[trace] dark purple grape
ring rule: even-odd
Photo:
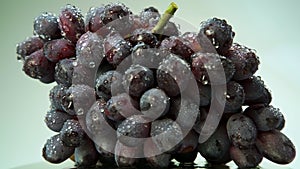
[[[153,73],[149,68],[139,65],[131,65],[125,72],[124,76],[123,77],[123,83],[125,91],[131,96],[134,97],[140,97],[143,93],[154,85],[154,78]]]
[[[165,91],[165,93],[169,96],[175,96],[177,95],[187,87],[189,80],[191,77],[188,76],[188,73],[190,70],[189,66],[185,61],[174,55],[169,55],[161,62],[157,70],[156,79],[157,79],[158,87]]]
[[[199,91],[200,101],[200,106],[206,106],[210,104],[211,100],[211,86],[209,85],[203,85],[202,83],[198,82],[197,83]]]
[[[284,115],[281,121],[277,127],[276,126],[276,130],[280,130],[279,131],[283,129],[285,126],[285,120]]]
[[[151,167],[156,168],[165,168],[169,166],[171,162],[171,158],[172,158],[171,154],[165,153],[160,153],[158,148],[157,147],[154,143],[152,139],[147,139],[144,144],[144,156],[145,156],[147,161]]]
[[[244,90],[245,94],[245,103],[250,102],[254,100],[256,100],[263,96],[265,88],[264,82],[263,81],[260,76],[253,76],[250,78],[239,82],[242,86]]]
[[[74,152],[74,147],[69,147],[65,146],[60,138],[60,135],[58,134],[53,136],[49,139],[48,139],[43,148],[43,156],[46,161],[53,163],[60,163],[68,159]]]
[[[127,146],[122,143],[118,141],[115,147],[115,161],[118,167],[132,167],[136,165],[139,161],[139,158],[132,158],[134,157],[138,157],[138,156],[142,157],[142,147],[138,146],[132,147]]]
[[[245,100],[244,104],[246,105],[250,105],[261,104],[269,105],[270,104],[272,100],[272,96],[269,90],[268,88],[267,90],[266,86],[263,91],[264,92],[260,94],[262,95],[256,99],[252,100]]]
[[[183,137],[183,131],[182,131],[180,126],[175,121],[165,118],[167,119],[157,120],[153,121],[151,125],[151,130],[150,134],[153,141],[155,145],[156,145],[160,152],[173,152],[177,150],[180,145],[179,143],[182,141]]]
[[[185,32],[182,36],[181,34],[181,38],[185,41],[187,46],[195,53],[196,52],[203,51],[203,48],[200,43],[198,38],[199,38],[196,32]]]
[[[107,166],[108,167],[116,166],[114,153],[107,151],[102,148],[102,146],[95,145],[99,155],[99,160],[103,165],[103,167]],[[113,147],[112,147],[114,151],[115,146],[114,148],[115,144],[113,144]]]
[[[137,29],[133,31],[133,33],[126,39],[133,45],[131,46],[136,46],[138,44],[143,43],[147,45],[149,45],[150,48],[154,48],[158,46],[158,42],[157,38],[151,31],[144,29]]]
[[[137,104],[128,94],[124,93],[111,97],[111,99],[107,102],[105,111],[105,115],[110,119],[114,121],[120,121],[124,119],[125,117],[129,117],[132,115],[137,114],[137,109],[135,108]]]
[[[74,63],[77,62],[73,59],[71,59],[67,58],[67,59],[60,60],[56,65],[55,70],[55,77],[54,75],[55,80],[58,84],[65,85],[63,86],[70,87],[72,85],[72,81],[74,69]]]
[[[96,91],[99,97],[106,96],[108,97],[103,99],[107,100],[111,98],[110,97],[113,95],[116,95],[121,93],[124,92],[122,82],[122,76],[119,72],[112,70],[110,71],[108,71],[103,74],[99,75],[101,76],[96,77],[95,84]]]
[[[67,89],[65,94],[62,99],[62,106],[64,110],[65,111],[71,115],[75,115],[80,116],[84,115],[87,112],[94,102],[96,98],[95,95],[95,90],[92,88],[86,85],[72,85],[71,87]],[[75,107],[74,108],[75,105],[74,104],[78,105]]]
[[[63,39],[56,39],[45,43],[44,48],[44,53],[45,57],[49,59],[51,61],[56,63],[61,60],[67,58],[75,57],[75,45],[70,42],[69,40]]]
[[[55,86],[50,90],[49,97],[49,99],[52,107],[57,110],[63,111],[62,100],[64,96],[65,98],[66,92],[68,88],[62,85],[59,84]]]
[[[54,75],[55,63],[54,63],[50,61],[45,57],[43,53],[43,49],[41,49],[33,53],[26,57],[24,63],[23,67],[23,71],[29,76],[32,78],[37,79],[42,79],[47,78],[47,81],[44,81],[44,83],[50,83],[54,81]]]
[[[244,102],[245,98],[245,94],[243,88],[239,83],[232,81],[231,81],[227,83],[226,100],[224,111],[225,112],[233,112],[231,113],[237,112],[240,110]]]
[[[54,13],[44,12],[37,17],[35,18],[33,27],[34,29],[34,34],[38,35],[40,37],[45,40],[51,40],[61,38],[61,31],[59,27],[59,24],[58,17],[53,14]]]
[[[165,115],[169,110],[170,105],[170,101],[169,103],[170,98],[166,95],[164,91],[160,89],[153,88],[145,92],[140,99],[140,109],[141,111],[144,116],[145,117],[150,119],[153,120]]]
[[[133,45],[129,42],[123,39],[120,34],[115,32],[111,32],[109,35],[108,34],[104,40],[104,48],[105,56],[107,60],[110,64],[117,65],[121,63],[125,58],[131,54],[132,46]]]
[[[260,153],[255,146],[249,148],[243,149],[237,148],[239,147],[232,146],[230,149],[230,156],[235,163],[239,168],[253,168],[258,166],[261,162],[263,158],[263,157]]]
[[[207,107],[200,107],[199,110],[199,114],[196,118],[195,123],[193,127],[193,128],[199,135],[201,132],[203,127],[209,112],[209,109],[211,108]]]
[[[149,8],[145,8],[142,12],[141,10],[139,17],[141,18],[141,21],[144,27],[148,27],[154,24],[151,24],[151,22],[158,21],[160,19],[160,15],[158,10],[156,8],[152,7],[147,7]]]
[[[103,38],[99,36],[95,33],[89,32],[85,32],[78,40],[76,46],[76,57],[78,61],[79,64],[81,64],[87,68],[92,69],[95,71],[96,71],[96,69],[102,61],[104,56],[103,39]]]
[[[248,47],[240,45],[234,42],[226,54],[225,56],[231,60],[234,64],[237,70],[239,70],[240,71],[236,71],[233,77],[234,80],[244,80],[250,78],[258,69],[258,65],[260,64],[259,59],[256,55],[254,50],[248,48]]]
[[[176,152],[178,154],[183,154],[192,152],[197,149],[198,143],[199,134],[197,133],[193,130],[192,130],[184,137],[185,138],[181,141],[180,146]]]
[[[295,157],[296,153],[295,147],[289,138],[285,135],[279,131],[275,130],[271,131],[265,132],[259,132],[257,137],[256,144],[256,145],[258,149],[263,155],[263,156],[269,160],[279,164],[287,164],[293,161]]]
[[[81,167],[85,168],[97,166],[96,165],[99,159],[99,155],[96,149],[93,141],[86,137],[85,138],[80,146],[75,148],[74,157],[75,155],[75,163],[78,168],[82,168]]]
[[[74,117],[63,111],[59,110],[56,109],[52,107],[47,113],[45,117],[44,121],[48,128],[52,130],[53,131],[57,132],[61,131],[62,128],[66,120],[67,121],[69,119],[73,119]]]
[[[81,13],[80,9],[72,5],[69,4],[67,5],[61,9],[59,17],[59,24],[60,28],[62,31],[64,36],[68,39],[75,44],[76,44],[77,41],[84,32],[85,31],[83,15]]]
[[[195,53],[194,52],[189,46],[189,42],[185,41],[184,40],[183,38],[175,36],[171,36],[171,37],[165,39],[161,42],[160,47],[161,50],[165,50],[172,53],[185,60],[189,63],[191,62],[191,55]]]
[[[131,14],[131,12],[128,7],[127,7],[122,3],[110,3],[105,6],[105,9],[103,15],[102,14],[101,18],[104,24],[108,24],[108,23],[126,16],[130,14]]]
[[[156,73],[156,69],[159,65],[162,60],[167,57],[169,53],[159,50],[161,49],[155,48],[150,48],[150,46],[144,43],[140,43],[133,47],[131,57],[132,64],[135,64],[150,68],[153,72],[154,74]]]
[[[223,20],[216,18],[212,18],[202,22],[201,21],[199,34],[207,35],[205,36],[210,40],[212,44],[218,52],[218,53],[222,55],[227,52],[227,50],[231,47],[235,34],[232,30],[232,27],[224,20]]]
[[[181,98],[179,102],[179,100],[174,104],[179,104],[172,108],[171,108],[168,114],[170,116],[175,116],[171,119],[177,120],[176,121],[180,126],[183,129],[188,129],[191,127],[193,127],[193,124],[191,124],[199,115],[199,107],[192,99],[188,98]]]
[[[44,44],[44,41],[40,38],[36,36],[32,36],[34,37],[29,37],[23,41],[21,42],[16,45],[16,53],[19,55],[17,59],[20,60],[25,60],[25,57],[28,56],[33,53],[37,51],[42,48],[43,48]]]
[[[221,121],[218,127],[215,132],[211,135],[207,141],[198,145],[198,150],[200,153],[208,162],[218,164],[226,163],[230,161],[230,158],[226,158],[227,155],[228,157],[228,153],[230,146],[230,141],[227,134],[226,127],[226,123],[223,121]]]
[[[255,142],[257,134],[257,129],[253,121],[248,117],[242,114],[238,113],[233,115],[228,119],[227,126],[226,125],[228,135],[230,140],[234,146],[241,147],[247,147],[251,146],[256,143]]]
[[[259,105],[255,105],[247,108],[244,112],[244,114],[245,114],[253,120],[258,130],[263,131],[268,131],[276,129],[281,124],[284,119],[283,115],[278,108],[274,108],[273,106],[269,105],[270,106]]]
[[[60,132],[60,137],[62,141],[65,146],[73,147],[77,147],[80,146],[80,145],[83,140],[85,136],[85,132],[81,126],[80,122],[76,120],[70,119],[72,120],[67,120],[64,124]]]
[[[95,32],[97,31],[105,25],[103,22],[102,17],[104,13],[105,9],[104,6],[101,6],[97,7],[91,7],[87,13],[86,15],[85,26],[85,31]]]
[[[192,57],[192,66],[191,64],[192,71],[197,81],[198,81],[205,85],[208,84],[216,84],[216,85],[220,84],[224,84],[230,81],[235,71],[235,68],[233,63],[228,59],[224,57],[217,54],[212,53],[208,53],[196,52]],[[222,75],[224,72],[226,80],[224,79]]]
[[[179,162],[184,164],[185,163],[193,163],[195,160],[197,156],[198,152],[195,150],[190,152],[184,153],[178,153],[173,155],[174,159]]]
[[[141,116],[134,115],[125,119],[123,122],[121,122],[117,129],[117,136],[120,142],[127,146],[133,147],[144,143],[144,139],[140,139],[149,137],[150,128],[150,124],[146,119]]]

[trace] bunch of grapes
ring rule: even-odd
[[[230,26],[225,20],[214,18],[201,22],[199,32],[190,32],[180,33],[178,26],[169,20],[178,8],[173,2],[163,15],[154,7],[145,8],[138,14],[134,14],[123,3],[113,3],[97,7],[93,7],[87,12],[85,20],[80,10],[72,5],[67,5],[62,8],[58,16],[48,12],[43,13],[34,19],[34,35],[17,45],[18,59],[22,61],[25,74],[46,84],[56,82],[49,95],[51,106],[45,117],[46,126],[58,133],[46,141],[42,152],[45,159],[52,163],[60,163],[70,158],[75,161],[76,167],[111,166],[127,167],[132,166],[147,166],[158,168],[171,166],[173,158],[181,163],[193,163],[199,153],[211,164],[225,164],[233,160],[239,168],[257,167],[264,157],[278,164],[288,164],[295,158],[295,148],[291,141],[281,131],[285,124],[284,116],[279,109],[270,105],[272,97],[261,78],[255,74],[260,63],[255,51],[243,45],[232,42],[235,35]]]

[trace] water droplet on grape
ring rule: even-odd
[[[77,112],[77,115],[83,115],[84,114],[84,110],[81,108],[79,108]]]

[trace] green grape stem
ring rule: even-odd
[[[152,30],[152,33],[159,34],[161,34],[164,28],[169,21],[177,10],[178,8],[177,4],[173,2],[168,6],[168,7],[162,16],[159,21],[156,25]]]

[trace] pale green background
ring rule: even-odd
[[[300,83],[299,72],[300,56],[299,52],[300,42],[300,22],[299,1],[295,0],[279,1],[270,0],[266,1],[257,0],[253,1],[241,1],[193,0],[175,0],[180,8],[176,14],[177,17],[184,18],[197,27],[201,21],[209,18],[215,16],[226,19],[232,25],[236,35],[235,41],[256,49],[261,61],[260,69],[257,74],[261,75],[265,81],[266,85],[271,89],[274,98],[272,103],[277,107],[280,107],[286,118],[287,123],[284,131],[296,145],[299,151],[300,136],[299,127],[300,114],[299,107],[300,96],[299,87]],[[0,15],[0,52],[1,57],[0,64],[1,83],[0,92],[0,110],[1,115],[0,120],[0,128],[1,132],[0,141],[0,158],[1,164],[0,168],[4,169],[31,163],[43,161],[41,154],[41,149],[47,138],[54,134],[45,127],[43,122],[44,116],[49,107],[48,92],[53,85],[44,85],[25,76],[21,68],[21,63],[16,61],[15,47],[16,43],[32,35],[32,27],[33,19],[43,11],[48,11],[57,13],[61,7],[67,3],[71,3],[81,8],[85,15],[90,6],[110,2],[105,0],[91,1],[75,1],[53,0],[44,1],[36,0],[20,1],[22,0],[10,0],[5,1],[1,0]],[[162,12],[171,1],[154,0],[150,1],[138,1],[128,0],[124,2],[135,12],[139,12],[142,8],[150,5],[154,5]],[[296,156],[294,162],[282,168],[291,168],[295,169],[300,167],[299,161]]]

